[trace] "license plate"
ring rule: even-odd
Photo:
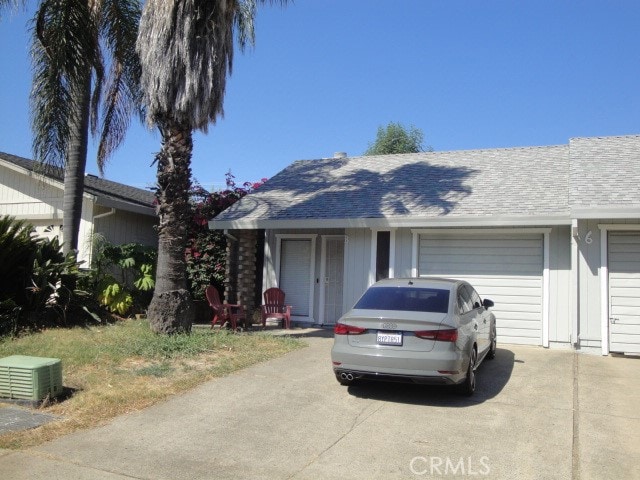
[[[377,331],[377,343],[381,345],[393,345],[402,346],[402,333],[391,332],[387,332]]]

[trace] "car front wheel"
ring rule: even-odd
[[[464,381],[459,386],[459,390],[460,394],[467,396],[471,396],[475,391],[476,384],[475,371],[475,367],[477,360],[477,352],[474,346],[471,351],[470,355],[470,359],[466,377]]]

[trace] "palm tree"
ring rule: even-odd
[[[254,20],[258,3],[266,3],[266,0],[147,0],[143,10],[137,44],[142,70],[141,82],[148,123],[158,127],[162,140],[161,151],[156,155],[157,169],[157,195],[159,214],[159,245],[155,292],[148,311],[152,329],[159,333],[172,333],[190,330],[193,318],[192,302],[186,287],[186,269],[184,255],[189,213],[188,197],[191,181],[192,132],[196,130],[207,131],[207,127],[223,114],[223,103],[227,75],[232,69],[235,32],[241,49],[254,42]]]
[[[139,81],[140,69],[135,48],[139,20],[141,13],[140,0],[40,0],[32,25],[32,45],[31,50],[34,73],[31,97],[31,103],[34,157],[43,164],[43,168],[64,167],[63,228],[65,240],[64,251],[76,250],[78,245],[89,131],[100,138],[97,161],[101,174],[109,156],[123,139],[132,114],[140,104]],[[28,0],[0,0],[0,11],[7,7],[25,6]]]

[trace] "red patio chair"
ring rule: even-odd
[[[206,288],[205,293],[206,297],[211,308],[213,309],[214,315],[211,322],[212,328],[219,322],[222,327],[228,320],[234,332],[237,329],[238,321],[246,319],[244,308],[242,305],[236,304],[226,304],[221,302],[218,291],[214,286],[211,285]]]
[[[271,318],[282,319],[284,328],[289,329],[291,328],[291,305],[285,305],[285,294],[280,288],[269,288],[264,293],[264,303],[262,306],[262,322],[263,328],[265,328],[267,318]]]

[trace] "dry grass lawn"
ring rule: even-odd
[[[209,329],[194,329],[191,335],[160,336],[152,333],[147,322],[143,320],[128,320],[100,327],[49,330],[15,339],[0,339],[0,358],[12,355],[24,355],[59,358],[63,365],[63,384],[70,395],[65,399],[44,404],[39,411],[62,417],[58,420],[34,429],[0,435],[0,448],[20,449],[39,444],[78,430],[99,425],[118,415],[142,409],[178,393],[183,392],[203,382],[281,355],[303,346],[303,342],[286,336],[280,337],[259,333],[232,334],[226,331],[213,331]]]

